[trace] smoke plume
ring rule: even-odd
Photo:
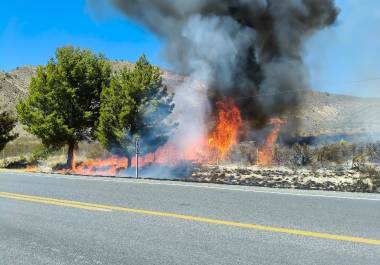
[[[177,71],[186,75],[191,80],[185,85],[187,93],[179,92],[182,97],[176,96],[176,108],[184,112],[185,104],[192,100],[203,101],[206,94],[212,104],[202,107],[199,111],[203,112],[210,108],[211,114],[214,107],[212,103],[223,97],[234,97],[248,128],[259,128],[265,125],[270,117],[278,116],[295,111],[302,97],[302,90],[308,87],[305,68],[302,59],[303,44],[306,38],[315,31],[333,24],[336,20],[338,11],[333,0],[183,0],[109,0],[114,6],[123,11],[126,15],[149,29],[164,39],[165,43],[164,54],[169,62]],[[189,90],[188,83],[194,83],[194,79],[206,86],[207,90],[203,92]]]

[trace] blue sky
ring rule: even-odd
[[[56,48],[68,44],[89,48],[97,52],[101,52],[111,59],[122,59],[134,62],[141,53],[145,53],[152,62],[160,66],[169,67],[160,55],[161,40],[142,27],[134,23],[109,7],[102,6],[106,11],[98,14],[86,4],[85,0],[52,1],[46,0],[34,1],[28,0],[5,0],[0,3],[1,16],[0,21],[0,69],[8,71],[18,66],[43,64],[53,55]],[[337,0],[337,4],[341,10],[338,22],[334,27],[321,31],[308,40],[305,47],[305,62],[308,67],[311,87],[320,90],[334,93],[371,96],[380,96],[380,30],[380,0]]]
[[[320,32],[313,36],[307,43],[305,51],[305,61],[308,67],[311,87],[320,90],[343,94],[380,97],[380,1],[376,0],[337,0],[336,2],[341,11],[336,25]]]
[[[143,28],[127,20],[121,15],[112,10],[108,10],[102,15],[97,15],[90,9],[85,0],[65,0],[59,1],[41,0],[37,1],[27,0],[5,0],[0,3],[1,14],[0,19],[0,69],[8,71],[18,66],[29,64],[33,65],[45,63],[53,55],[56,48],[68,44],[92,49],[97,52],[101,52],[111,59],[123,59],[133,61],[142,53],[146,53],[152,62],[159,64],[159,53],[161,41]]]

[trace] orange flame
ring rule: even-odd
[[[270,125],[274,125],[274,127],[271,133],[266,137],[265,144],[259,148],[258,153],[258,158],[257,164],[261,166],[271,166],[273,162],[273,151],[274,145],[276,142],[282,126],[285,122],[280,119],[276,118],[272,118],[269,123]]]
[[[118,170],[129,167],[128,166],[128,159],[123,157],[120,157],[112,156],[106,159],[99,159],[87,160],[83,162],[72,171],[72,173],[83,175],[94,175],[113,176],[117,175]]]
[[[28,165],[27,165],[25,169],[25,171],[30,172],[38,172],[38,168],[36,166]]]
[[[208,136],[208,143],[209,149],[214,150],[215,155],[214,159],[219,160],[224,159],[231,148],[237,141],[238,135],[238,131],[241,126],[242,122],[240,111],[234,104],[234,102],[230,99],[225,100],[217,102],[218,113],[218,117],[215,128]]]
[[[76,159],[77,161],[76,157],[75,150],[72,155],[73,155],[72,160],[72,162],[71,171],[75,172],[76,170],[76,164],[77,162]]]
[[[239,109],[237,108],[232,99],[226,99],[218,101],[216,105],[218,112],[215,128],[209,133],[207,139],[200,139],[190,144],[184,148],[180,148],[173,142],[169,142],[156,150],[155,152],[147,154],[139,158],[139,166],[143,167],[150,164],[159,164],[172,166],[177,164],[182,161],[187,161],[203,163],[214,163],[225,158],[231,148],[237,141],[239,128],[241,127],[242,121]],[[73,168],[73,173],[85,175],[117,175],[119,170],[128,168],[129,164],[127,158],[113,156],[106,159],[102,159],[88,160]],[[133,168],[136,164],[136,160],[134,157],[130,163]]]

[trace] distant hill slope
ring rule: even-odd
[[[313,91],[307,91],[304,96],[304,100],[297,116],[301,122],[301,135],[341,134],[370,133],[380,133],[380,98],[364,98],[342,95],[338,95]],[[19,67],[10,72],[0,72],[0,110],[14,111],[19,98],[25,98],[28,92],[28,88],[31,78],[36,73],[36,67],[32,66],[27,66],[23,67]],[[167,71],[162,71],[164,82],[173,90],[183,79],[183,77]],[[133,67],[132,63],[121,61],[111,61],[114,72],[124,66]],[[18,130],[23,134],[26,133],[18,126]]]
[[[301,121],[303,133],[307,135],[337,134],[380,133],[380,98],[363,98],[344,95],[339,95],[312,91],[308,91],[305,95],[298,116]]]
[[[13,111],[17,103],[19,98],[23,98],[27,95],[28,91],[28,87],[32,77],[36,71],[36,67],[30,67],[26,66],[24,67],[20,67],[10,72],[5,73],[0,71],[0,110]]]

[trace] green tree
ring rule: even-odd
[[[16,119],[7,112],[4,112],[0,113],[0,151],[5,147],[8,142],[14,140],[19,135],[15,133],[11,133],[16,124]]]
[[[72,168],[74,151],[77,147],[78,142],[84,140],[91,140],[95,138],[95,129],[99,118],[100,100],[100,95],[103,88],[109,86],[111,71],[111,67],[102,54],[93,54],[90,50],[77,48],[70,46],[56,49],[55,58],[50,59],[46,66],[39,67],[35,77],[33,77],[29,88],[29,95],[24,101],[20,101],[17,108],[19,119],[26,126],[26,130],[40,138],[45,146],[52,148],[68,145],[67,164],[68,168]]]
[[[138,136],[141,144],[141,153],[144,154],[155,151],[158,147],[166,143],[175,125],[171,123],[168,118],[174,108],[173,99],[173,94],[167,92],[167,87],[163,85],[160,70],[149,63],[143,54],[132,69],[125,67],[113,76],[110,86],[102,91],[101,100],[101,109],[97,134],[99,142],[108,150],[116,154],[126,156],[129,162],[129,167],[131,164],[131,157],[135,150],[135,141]]]

